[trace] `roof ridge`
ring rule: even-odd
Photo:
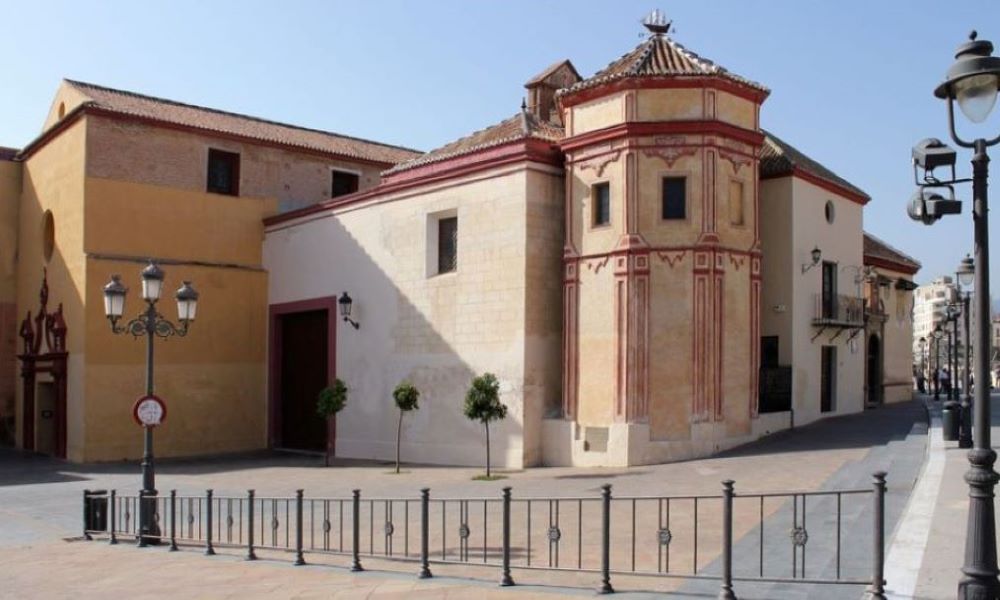
[[[892,251],[909,260],[916,265],[922,266],[922,263],[907,253],[900,250],[891,244],[879,237],[867,231],[863,230],[863,235],[868,237]]]
[[[262,123],[331,136],[409,152],[423,153],[423,151],[412,148],[377,141],[365,138],[276,121],[250,115],[182,102],[132,91],[119,89],[81,81],[64,78],[63,81],[79,89],[79,87],[95,89],[182,107],[205,111],[217,114],[246,119]],[[92,104],[99,105],[99,102],[91,100]]]

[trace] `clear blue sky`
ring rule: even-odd
[[[65,77],[427,150],[512,115],[520,106],[523,82],[558,59],[569,58],[586,77],[641,42],[640,19],[655,7],[673,18],[677,41],[733,71],[771,87],[761,124],[868,192],[874,199],[865,209],[865,228],[923,262],[919,282],[953,271],[972,242],[971,210],[929,227],[908,220],[904,204],[913,192],[910,147],[922,137],[947,138],[945,105],[930,94],[952,61],[954,50],[973,28],[1000,45],[1000,3],[996,0],[908,1],[844,0],[830,1],[784,0],[559,2],[538,0],[241,2],[176,0],[169,2],[18,2],[5,8],[3,51],[0,55],[0,145],[23,146],[37,135],[60,78]],[[994,150],[994,202],[1000,202],[1000,147]],[[1000,247],[1000,216],[990,216],[995,247]],[[983,133],[1000,133],[999,106]],[[1000,289],[1000,258],[994,258],[991,271],[995,289]],[[967,151],[960,154],[962,173],[969,173]],[[967,185],[959,190],[966,200],[971,194]]]

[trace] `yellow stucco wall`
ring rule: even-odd
[[[176,323],[177,313],[173,293],[183,280],[191,280],[200,294],[198,317],[184,338],[155,339],[155,393],[165,400],[168,410],[167,421],[155,431],[157,456],[178,456],[250,450],[265,447],[265,362],[267,274],[259,270],[164,264],[166,275],[164,296],[159,309],[164,317]],[[91,258],[88,262],[87,304],[85,386],[88,403],[84,418],[86,429],[84,460],[95,461],[140,457],[142,452],[141,430],[131,418],[131,408],[136,398],[145,392],[145,339],[113,334],[103,312],[102,287],[112,273],[119,273],[130,289],[126,305],[126,319],[135,316],[145,304],[139,301],[141,263]]]
[[[17,373],[17,363],[16,358],[18,334],[18,321],[16,309],[16,268],[22,163],[0,159],[0,438],[12,435],[14,431],[5,431],[8,426],[13,426],[14,404]]]
[[[84,312],[83,294],[87,287],[86,264],[83,243],[85,146],[86,142],[86,121],[81,119],[38,151],[23,163],[23,177],[20,201],[17,282],[17,315],[20,320],[29,310],[37,314],[39,289],[42,279],[43,267],[48,269],[49,309],[53,310],[62,302],[68,328],[67,347],[69,354],[67,390],[67,452],[70,459],[81,460],[83,456],[85,390],[83,364],[85,343],[83,334]],[[43,252],[43,214],[51,210],[55,227],[54,246],[50,261],[46,261]],[[23,393],[18,385],[17,397],[18,423],[18,444],[22,445],[21,432]]]
[[[201,294],[198,317],[188,337],[156,342],[156,385],[168,404],[169,418],[157,433],[157,455],[165,456],[237,451],[265,446],[267,275],[261,266],[262,218],[277,212],[278,200],[275,196],[222,196],[177,184],[178,179],[204,177],[204,172],[188,173],[183,162],[158,161],[158,152],[177,142],[177,132],[145,127],[140,132],[118,127],[107,119],[84,117],[44,145],[25,164],[19,216],[18,316],[36,308],[43,265],[48,268],[51,310],[62,301],[68,330],[69,369],[67,397],[68,457],[77,461],[132,459],[141,456],[141,434],[129,415],[133,401],[144,391],[145,343],[111,333],[103,311],[102,287],[113,273],[121,274],[130,290],[125,321],[141,310],[139,273],[147,257],[160,260],[168,278],[161,310],[166,319],[177,320],[173,294],[183,279],[191,279]],[[42,218],[49,209],[55,220],[55,243],[51,261],[45,262],[42,247]],[[151,182],[161,163],[170,163],[171,178]],[[242,169],[248,181],[267,179],[265,174],[246,174],[251,160]]]

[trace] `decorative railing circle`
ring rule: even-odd
[[[187,523],[192,526],[195,520],[194,515],[189,513],[187,517]]]
[[[393,535],[394,531],[394,527],[392,523],[390,522],[386,522],[384,527],[385,535],[388,537]]]
[[[561,538],[561,533],[560,529],[556,526],[550,526],[547,533],[548,540],[551,542],[559,542]]]
[[[328,520],[324,520],[323,523],[323,531],[328,534],[331,530],[332,526],[331,527],[331,522]]]
[[[277,518],[272,518],[271,522],[271,526],[272,530],[277,530],[279,527],[279,522]]]
[[[672,532],[667,528],[660,528],[657,532],[657,539],[659,544],[663,546],[669,546],[672,540]]]
[[[231,528],[233,526],[234,522],[233,518],[230,514],[228,517],[227,515],[226,523],[227,527]]]
[[[794,545],[800,547],[804,547],[808,541],[808,535],[807,530],[803,527],[796,527],[791,530],[790,535],[792,541]]]
[[[470,530],[467,524],[464,523],[460,525],[458,533],[461,539],[467,539],[470,535]]]

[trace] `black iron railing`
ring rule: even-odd
[[[720,495],[613,496],[611,485],[603,485],[598,496],[517,498],[505,487],[499,497],[433,497],[425,487],[417,497],[363,497],[359,489],[346,497],[305,497],[302,489],[287,497],[260,497],[251,490],[242,496],[219,496],[208,490],[202,495],[180,495],[173,491],[154,500],[161,541],[174,550],[179,544],[204,546],[206,554],[214,554],[216,547],[244,549],[249,560],[260,550],[294,553],[296,564],[305,564],[305,554],[349,555],[351,569],[362,570],[362,558],[419,563],[419,577],[431,577],[431,564],[477,565],[498,568],[501,585],[513,585],[512,569],[595,573],[601,592],[612,592],[611,575],[659,576],[719,581],[724,591],[731,591],[735,582],[866,584],[874,594],[882,593],[885,473],[875,473],[872,488],[805,492],[739,493],[732,481],[725,481]],[[121,538],[138,539],[136,512],[140,496],[111,492],[84,492],[84,533],[88,539],[105,534],[113,544]],[[850,534],[851,561],[844,561],[844,539]]]

